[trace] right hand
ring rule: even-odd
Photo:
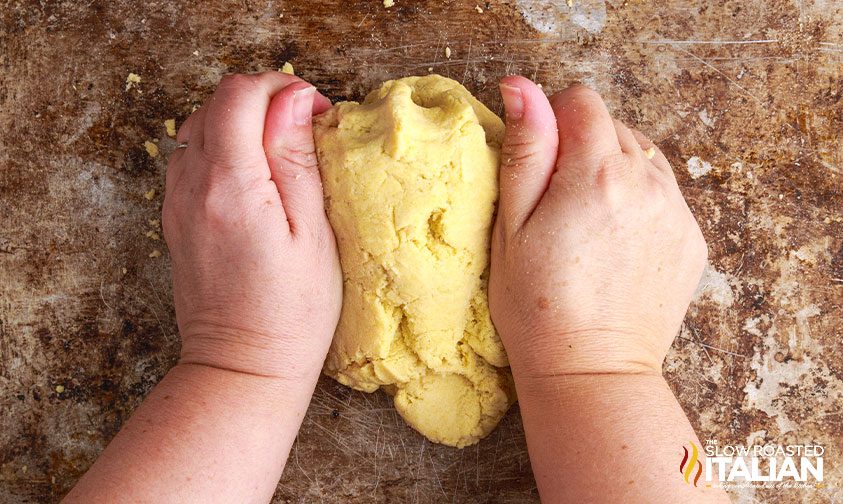
[[[507,350],[515,377],[544,377],[573,374],[634,373],[661,374],[661,364],[677,333],[706,263],[707,251],[705,240],[678,187],[668,160],[646,137],[612,118],[598,93],[577,85],[547,98],[535,84],[522,77],[506,77],[500,84],[506,110],[506,137],[501,151],[500,202],[493,236],[490,283],[490,307],[493,320]],[[652,147],[655,154],[650,161],[644,151]]]

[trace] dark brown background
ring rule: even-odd
[[[181,122],[227,72],[278,69],[286,60],[333,99],[355,99],[385,79],[433,71],[459,80],[495,110],[501,111],[495,81],[512,72],[532,77],[550,92],[578,80],[599,89],[616,115],[650,134],[665,151],[711,245],[710,266],[684,327],[667,360],[665,371],[700,436],[725,443],[768,442],[820,443],[826,445],[826,488],[803,490],[738,490],[736,502],[840,502],[843,497],[843,355],[843,214],[843,102],[843,6],[835,0],[760,0],[709,2],[573,1],[573,6],[551,1],[399,1],[389,10],[378,1],[5,1],[0,1],[0,348],[0,503],[56,501],[74,483],[177,356],[178,341],[170,293],[166,246],[144,235],[159,213],[166,155],[174,148],[161,123],[169,117]],[[517,408],[479,445],[460,450],[429,444],[400,421],[384,394],[357,394],[325,378],[320,384],[276,496],[276,502],[536,502]],[[696,155],[712,169],[694,179],[687,161]],[[142,142],[158,138],[162,155],[150,159]],[[125,91],[129,71],[143,77],[138,87]],[[142,195],[155,188],[151,202]]]

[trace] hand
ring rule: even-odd
[[[315,384],[337,323],[341,304],[342,282],[334,237],[326,217],[311,128],[311,117],[328,109],[331,103],[309,84],[296,77],[278,72],[268,72],[256,75],[233,75],[225,77],[212,97],[182,125],[176,139],[189,145],[174,152],[169,159],[163,215],[163,231],[171,254],[176,315],[182,342],[181,363],[204,365],[257,375],[308,380]]]
[[[707,251],[703,236],[681,194],[667,159],[646,137],[612,118],[598,93],[577,85],[548,98],[531,81],[518,77],[506,77],[500,85],[506,111],[506,137],[501,151],[500,200],[492,245],[490,303],[492,317],[508,353],[516,379],[571,374],[638,373],[661,374],[661,364],[679,328],[705,264]]]

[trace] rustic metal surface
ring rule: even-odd
[[[56,501],[74,483],[175,359],[178,349],[165,244],[146,236],[159,213],[166,155],[175,146],[161,123],[168,118],[184,119],[226,72],[276,69],[287,61],[334,99],[358,98],[385,79],[434,71],[457,79],[500,112],[495,81],[509,72],[532,76],[550,92],[578,79],[601,91],[616,114],[651,135],[665,151],[710,243],[711,258],[705,281],[666,364],[666,373],[700,436],[734,444],[753,440],[825,444],[827,488],[806,490],[742,490],[732,495],[738,502],[840,502],[843,477],[843,146],[843,74],[843,6],[834,0],[757,0],[716,2],[572,1],[449,2],[400,0],[388,10],[378,1],[76,1],[0,1],[0,382],[0,503]],[[275,499],[279,502],[536,502],[517,407],[486,441],[462,451],[427,443],[400,421],[384,395],[364,395],[322,379]],[[162,155],[151,158],[142,144],[156,138]],[[126,90],[128,73],[140,75],[141,82]]]

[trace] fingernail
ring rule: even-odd
[[[523,97],[520,89],[516,87],[501,83],[500,86],[500,90],[504,104],[506,117],[511,120],[519,120],[523,115],[524,104],[523,101]]]
[[[296,124],[300,126],[306,125],[311,121],[312,115],[312,109],[315,90],[317,90],[312,86],[301,90],[295,91],[293,95],[293,117]]]

